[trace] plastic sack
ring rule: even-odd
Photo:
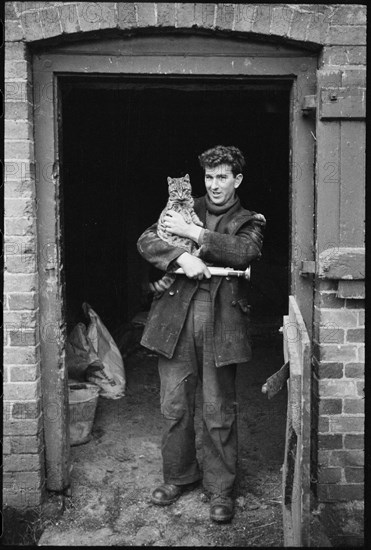
[[[93,353],[89,358],[93,358],[85,372],[85,379],[90,382],[94,383],[100,387],[100,396],[106,398],[113,399],[117,399],[125,395],[126,384],[126,380],[123,359],[117,346],[111,335],[95,311],[91,308],[89,304],[85,303],[82,305],[85,314],[90,318],[90,323],[87,330],[87,338],[92,348]],[[94,359],[94,352],[96,357]]]
[[[85,372],[89,365],[100,360],[87,336],[87,329],[84,323],[80,323],[75,326],[66,339],[65,352],[66,350],[66,364],[69,377],[77,380],[84,381],[85,379]]]

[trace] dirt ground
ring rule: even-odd
[[[46,528],[38,545],[81,546],[147,546],[283,546],[283,538],[280,499],[281,493],[281,467],[283,461],[287,391],[283,390],[270,401],[261,391],[262,383],[282,365],[282,342],[279,338],[256,344],[254,362],[239,366],[237,383],[239,408],[239,474],[236,490],[236,514],[231,524],[216,524],[209,519],[209,505],[200,485],[194,490],[183,495],[172,506],[158,507],[150,502],[150,493],[162,480],[160,445],[162,429],[162,418],[159,405],[159,379],[157,369],[157,357],[140,348],[125,360],[127,383],[126,396],[118,400],[99,399],[91,439],[88,443],[72,447],[72,477],[71,496],[65,499],[65,510],[61,517]],[[201,465],[201,396],[199,391],[196,417],[197,447]]]
[[[72,479],[70,496],[50,496],[41,515],[36,512],[21,515],[15,510],[4,510],[2,545],[77,546],[172,546],[279,547],[283,545],[281,502],[281,469],[284,451],[287,393],[285,388],[270,401],[260,390],[267,378],[282,366],[282,336],[265,330],[265,336],[254,337],[254,358],[252,362],[238,367],[237,380],[239,440],[239,473],[236,486],[236,514],[231,524],[215,524],[209,518],[209,505],[201,486],[181,496],[177,502],[167,507],[157,507],[150,502],[151,491],[162,481],[160,445],[163,421],[159,404],[159,379],[157,369],[157,357],[136,345],[125,361],[127,388],[125,397],[114,401],[99,397],[91,438],[87,444],[71,447]],[[312,526],[313,536],[318,536],[312,547],[363,547],[363,508],[360,503],[347,503],[331,513],[324,511],[325,535],[318,521]],[[201,439],[201,395],[198,391],[196,421],[198,457],[202,466]]]

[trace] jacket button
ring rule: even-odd
[[[169,295],[172,296],[176,293],[174,292],[176,291],[172,290],[170,292],[169,290]]]
[[[238,301],[233,300],[231,303],[232,306],[236,306],[237,302]]]

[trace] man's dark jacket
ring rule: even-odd
[[[238,277],[211,276],[210,287],[214,324],[204,329],[212,331],[214,346],[214,358],[217,367],[235,363],[241,363],[251,360],[251,350],[249,334],[249,311],[247,297],[247,281]],[[265,223],[264,216],[242,208],[239,200],[220,218],[214,231],[205,230],[199,257],[209,265],[229,267],[241,270],[245,270],[253,260],[260,257]],[[201,281],[191,279],[184,275],[177,275],[176,280],[166,292],[158,299],[153,300],[141,341],[142,345],[168,358],[172,357],[181,331],[185,321],[191,300]],[[137,244],[139,253],[156,268],[167,271],[171,263],[183,253],[184,249],[170,245],[157,236],[157,224],[153,224],[141,235]],[[195,199],[194,209],[206,228],[206,206],[205,197]]]

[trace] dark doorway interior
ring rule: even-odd
[[[68,330],[80,319],[82,302],[87,301],[96,310],[111,332],[149,306],[142,289],[146,282],[159,276],[138,254],[135,243],[143,230],[156,221],[167,200],[167,175],[177,177],[189,172],[195,197],[204,193],[202,173],[196,155],[215,144],[236,145],[246,154],[247,169],[244,181],[239,190],[240,201],[246,208],[263,213],[267,219],[263,256],[252,268],[251,295],[252,312],[256,325],[279,327],[286,312],[288,298],[289,198],[289,87],[272,83],[241,85],[241,81],[218,82],[214,85],[184,81],[172,84],[151,80],[139,82],[129,88],[122,82],[106,83],[96,80],[94,87],[81,83],[77,86],[67,82],[62,85],[62,175],[64,202],[64,257]]]
[[[160,511],[148,509],[149,494],[161,481],[161,434],[163,423],[159,405],[160,389],[156,355],[139,346],[126,355],[125,338],[116,340],[124,358],[127,387],[125,397],[117,400],[99,399],[90,443],[71,448],[73,498],[86,505],[74,507],[74,525],[85,525],[88,510],[106,506],[105,502],[119,502],[116,515],[108,514],[110,525],[122,521],[117,531],[125,534],[124,544],[137,544],[138,538],[126,538],[140,526],[166,523],[165,542],[169,545],[275,546],[283,544],[280,498],[285,437],[286,387],[271,401],[260,390],[268,377],[281,367],[283,360],[282,334],[277,333],[288,303],[289,227],[289,89],[269,82],[259,88],[232,80],[214,84],[182,80],[181,86],[166,79],[155,83],[153,79],[127,87],[121,82],[108,85],[97,80],[93,85],[69,83],[62,87],[62,160],[64,257],[68,329],[83,318],[81,307],[83,300],[90,303],[114,337],[135,314],[150,307],[141,287],[159,275],[137,253],[136,242],[143,230],[156,221],[167,200],[167,176],[179,176],[189,172],[196,197],[204,193],[203,175],[196,158],[200,152],[216,144],[235,144],[244,151],[247,159],[247,172],[238,193],[244,206],[264,214],[268,220],[262,259],[253,265],[250,296],[255,332],[253,360],[248,365],[239,365],[236,382],[239,432],[239,472],[236,486],[237,508],[233,531],[205,530],[209,512],[200,487],[181,503],[182,522],[175,514],[158,519]],[[199,462],[202,468],[202,391],[199,383],[196,399],[196,444]],[[193,539],[188,539],[191,516]]]

